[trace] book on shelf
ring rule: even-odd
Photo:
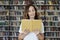
[[[23,13],[19,11],[14,12],[17,14],[15,15],[21,15]]]
[[[41,5],[41,10],[46,10],[47,8],[47,6],[43,5]]]
[[[49,16],[50,15],[54,15],[54,12],[47,12]]]
[[[60,4],[60,0],[58,2],[58,4]]]
[[[9,32],[4,32],[4,36],[9,36]]]
[[[16,12],[14,11],[10,11],[10,16],[15,16],[16,14]]]
[[[10,6],[10,9],[8,10],[14,10],[15,9],[14,6]]]
[[[9,32],[9,36],[12,36],[12,32]]]
[[[16,16],[9,16],[9,20],[16,20]]]
[[[3,36],[3,32],[0,32],[0,36]],[[0,29],[0,31],[1,31],[1,30]]]
[[[54,16],[53,19],[54,21],[58,21],[58,17],[56,16]]]
[[[16,36],[18,36],[19,32],[16,32]]]
[[[16,6],[15,5],[14,10],[18,10],[18,7]]]
[[[13,4],[13,0],[10,0],[9,3],[9,4]]]
[[[18,40],[18,38],[16,37],[11,38],[14,40]]]
[[[5,37],[5,40],[8,40],[8,37]]]
[[[8,26],[4,28],[4,30],[8,30],[9,32],[9,27]]]
[[[60,21],[60,16],[58,16],[58,21]]]
[[[9,1],[3,1],[2,0],[3,4],[7,5],[5,4],[9,4]]]
[[[34,1],[32,0],[24,0],[23,3],[24,4],[28,4],[26,5],[30,4],[34,4]]]
[[[49,6],[49,11],[50,10],[53,10],[55,8],[53,6]],[[48,3],[49,5],[53,5],[54,4],[50,1],[48,1]]]
[[[15,26],[17,26],[17,22],[10,21],[10,25]]]
[[[15,32],[12,32],[12,36],[15,36]]]
[[[44,4],[44,1],[37,1],[34,3],[39,4]]]
[[[56,22],[54,22],[50,21],[49,24],[51,26],[57,26]]]
[[[9,16],[9,10],[8,10],[6,15]]]
[[[14,27],[14,30],[17,31],[18,29],[18,27]]]
[[[18,4],[23,4],[23,1],[18,1]]]
[[[8,40],[12,40],[12,37],[8,37]]]
[[[14,0],[13,3],[14,4],[18,4],[18,0]]]
[[[51,33],[47,32],[46,31],[45,36],[50,36]]]
[[[4,6],[0,6],[0,10],[3,11],[1,10],[5,10]]]
[[[4,30],[3,29],[3,26],[0,26],[0,31]]]
[[[20,22],[22,22],[22,30],[23,32],[26,28],[28,30],[29,28],[30,32],[31,32],[35,30],[37,30],[41,31],[42,25],[42,20],[26,20],[24,19]]]
[[[10,8],[10,6],[2,6],[6,9],[4,10],[9,10]]]
[[[14,31],[14,27],[12,26],[11,25],[9,29]]]
[[[50,31],[50,28],[49,27],[45,27],[45,31]]]
[[[1,25],[5,25],[5,21],[1,21],[0,24]]]
[[[3,37],[0,37],[0,40],[3,40]]]
[[[48,26],[48,22],[46,21],[43,22],[44,26]]]
[[[50,38],[45,38],[45,40],[50,40]]]
[[[0,3],[1,6],[3,4],[1,0]]]
[[[46,20],[46,16],[42,16],[40,17],[42,20]]]
[[[60,31],[60,27],[59,26],[57,31]]]
[[[13,22],[13,26],[17,26],[17,22]]]

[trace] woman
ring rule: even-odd
[[[28,30],[26,29],[23,33],[21,29],[22,29],[22,22],[20,27],[18,39],[19,40],[44,40],[44,27],[42,22],[42,28],[41,32],[40,32],[36,30],[32,32],[31,32]],[[25,13],[24,11],[23,19],[28,19],[32,20],[39,19],[39,13],[38,15],[37,10],[34,5],[27,5],[25,8]],[[29,39],[29,38],[30,38],[31,39]]]

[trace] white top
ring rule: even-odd
[[[25,37],[23,40],[38,40],[38,38],[35,33],[31,32],[26,36]],[[44,33],[44,26],[42,22],[42,28],[40,33]],[[22,33],[22,23],[20,26],[19,33]]]

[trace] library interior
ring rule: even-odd
[[[28,5],[30,1],[28,0],[0,0],[0,40],[18,40],[19,29],[20,27],[22,17],[24,12],[24,8],[27,3]],[[60,0],[31,0],[33,1],[35,6],[37,9],[37,10],[40,14],[40,16],[38,16],[42,19],[44,26],[44,39],[47,40],[60,40]]]

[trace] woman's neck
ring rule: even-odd
[[[34,20],[34,17],[30,17],[31,20]]]

